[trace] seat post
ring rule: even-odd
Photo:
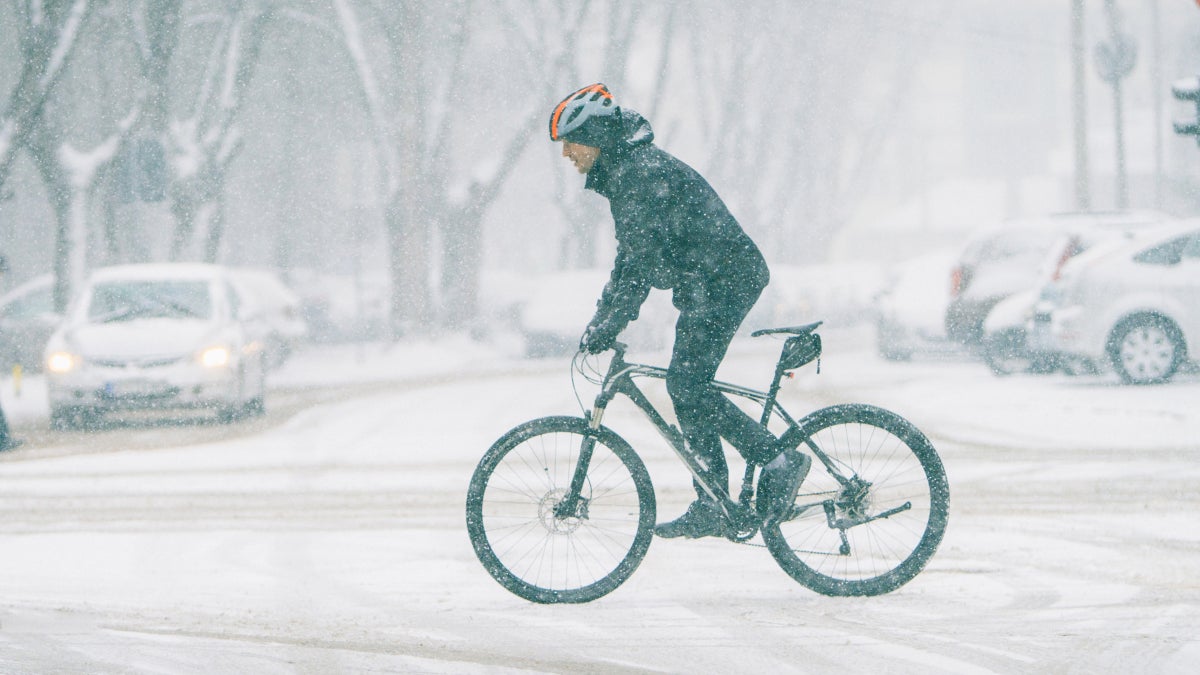
[[[764,403],[760,424],[766,426],[769,422],[771,413],[775,405],[778,393],[781,388],[781,383],[785,373],[783,353],[777,363],[774,375],[773,380],[768,390],[768,395]]]

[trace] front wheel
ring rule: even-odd
[[[813,591],[832,596],[872,596],[890,592],[911,580],[922,570],[939,545],[947,525],[949,490],[944,468],[931,443],[915,426],[894,413],[868,405],[854,404],[823,408],[800,420],[800,450],[810,452],[815,458],[788,517],[764,528],[762,535],[773,557],[790,576]]]
[[[504,587],[522,598],[539,603],[588,602],[613,591],[633,573],[646,553],[652,538],[656,507],[650,476],[641,460],[624,440],[607,428],[592,430],[584,419],[571,417],[547,417],[522,424],[498,440],[481,459],[469,486],[466,505],[467,529],[476,554],[487,571]],[[584,446],[591,446],[586,478],[578,495],[571,495],[571,486]]]
[[[1145,315],[1126,320],[1115,329],[1109,347],[1112,362],[1121,379],[1128,384],[1153,384],[1168,381],[1182,363],[1186,348],[1182,335],[1170,321],[1156,315]]]
[[[987,336],[984,340],[984,359],[994,374],[1001,376],[1030,372],[1034,370],[1034,361],[1028,349],[1025,331],[1019,328],[1005,330],[997,334]]]

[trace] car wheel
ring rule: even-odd
[[[50,416],[50,426],[52,430],[61,431],[66,431],[95,428],[99,421],[99,413],[88,409],[68,406],[56,406],[51,409]]]
[[[1163,317],[1154,315],[1144,315],[1125,320],[1115,329],[1109,344],[1110,355],[1114,368],[1124,382],[1131,384],[1150,384],[1164,382],[1172,377],[1183,360],[1185,349],[1181,333],[1171,321]]]
[[[216,410],[216,416],[218,421],[225,424],[233,423],[239,420],[245,415],[250,401],[244,399],[247,384],[245,366],[243,365],[238,368],[236,388],[230,399],[219,404]]]
[[[255,417],[261,416],[265,414],[265,403],[266,381],[268,369],[268,360],[265,354],[260,357],[259,368],[257,373],[255,395],[248,400],[245,405],[245,413],[250,416]]]
[[[51,429],[58,431],[67,431],[72,430],[76,427],[78,413],[75,409],[59,407],[52,407],[49,420]]]
[[[1033,359],[1027,348],[1025,331],[1019,328],[1012,328],[993,335],[989,335],[984,341],[984,359],[994,374],[1004,376],[1019,373],[1032,372],[1034,367]]]
[[[237,422],[245,415],[246,409],[246,405],[233,404],[220,406],[217,410],[217,417],[218,421],[224,424],[229,424]]]

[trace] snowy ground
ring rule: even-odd
[[[862,337],[827,334],[821,376],[808,367],[787,389],[793,412],[846,400],[879,404],[904,414],[928,432],[946,463],[953,493],[947,538],[925,572],[893,594],[871,599],[827,599],[793,583],[763,549],[720,541],[656,541],[632,579],[609,596],[583,606],[536,606],[507,593],[478,565],[465,534],[462,503],[474,462],[496,437],[525,418],[577,410],[565,360],[518,361],[465,341],[305,352],[273,379],[269,418],[224,428],[201,421],[177,427],[138,422],[87,435],[48,432],[38,378],[27,378],[18,399],[6,380],[0,396],[26,446],[0,457],[0,673],[643,672],[1193,672],[1200,654],[1200,376],[1157,387],[1125,388],[1106,377],[993,377],[979,364],[960,362],[894,364],[881,361]],[[688,501],[687,481],[653,432],[616,407],[606,420],[645,452],[658,491],[660,516],[671,517]],[[744,340],[738,343],[721,378],[756,386],[768,377],[778,343]]]

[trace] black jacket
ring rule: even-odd
[[[674,304],[682,311],[707,311],[736,294],[757,296],[770,278],[763,256],[707,181],[689,166],[653,144],[653,133],[648,122],[633,110],[623,109],[607,126],[598,159],[588,175],[585,186],[609,199],[618,246],[615,264],[590,326],[608,338],[617,336],[637,315],[651,288],[674,289]]]

